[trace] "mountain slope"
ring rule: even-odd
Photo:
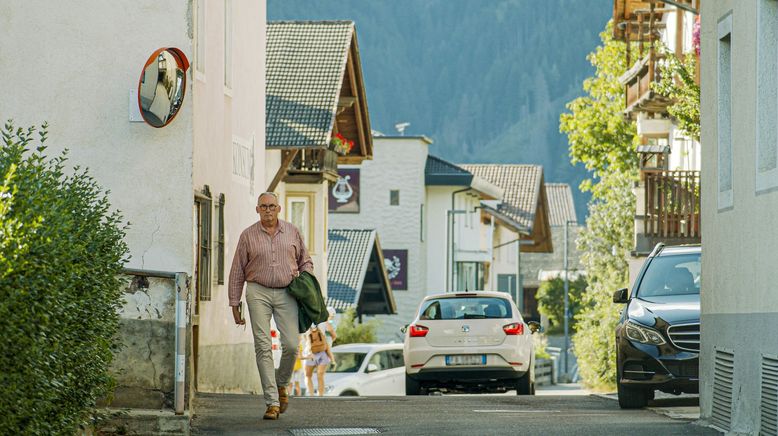
[[[558,119],[566,103],[582,93],[581,82],[594,71],[584,57],[599,44],[598,34],[604,27],[611,11],[611,1],[600,0],[268,0],[268,20],[329,19],[348,19],[356,22],[372,127],[387,134],[395,134],[394,125],[400,122],[411,122],[404,134],[423,134],[433,138],[432,152],[454,162],[536,163],[544,166],[547,181],[570,183],[574,189],[579,218],[583,218],[586,198],[576,190],[586,173],[582,168],[574,168],[569,163],[566,138],[558,132]]]

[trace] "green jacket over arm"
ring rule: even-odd
[[[299,332],[304,333],[313,324],[318,324],[327,321],[329,316],[319,283],[314,275],[306,271],[304,271],[294,278],[288,287],[289,293],[297,300],[298,306],[298,316]]]

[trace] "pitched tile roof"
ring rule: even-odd
[[[266,146],[270,148],[287,147],[324,147],[328,145],[335,116],[354,28],[353,21],[281,21],[268,23],[267,29],[266,92]]]
[[[333,307],[339,312],[356,305],[363,282],[367,263],[374,245],[376,230],[330,229],[328,233],[328,272],[327,305]]]
[[[425,173],[430,174],[459,174],[472,175],[471,173],[463,168],[432,155],[428,155],[425,169]]]
[[[549,209],[549,224],[552,226],[564,226],[566,221],[571,221],[577,224],[574,202],[572,192],[570,186],[564,183],[545,183]]]
[[[503,189],[504,193],[504,198],[498,209],[502,212],[530,231],[533,226],[540,192],[542,176],[542,166],[521,164],[461,164],[460,166],[475,175]]]
[[[328,293],[327,304],[340,312],[356,305],[358,313],[371,314],[396,314],[396,306],[384,262],[377,233],[374,229],[361,230],[353,229],[330,229],[328,233]]]

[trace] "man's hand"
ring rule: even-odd
[[[232,312],[236,325],[245,325],[246,322],[245,319],[241,319],[240,311],[238,306],[232,306]]]

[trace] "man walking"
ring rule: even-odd
[[[313,272],[313,264],[297,228],[289,222],[277,219],[281,210],[276,193],[266,192],[259,195],[256,211],[260,216],[260,221],[245,229],[240,236],[231,268],[229,279],[229,301],[236,324],[245,324],[245,320],[241,319],[239,308],[244,285],[246,282],[246,301],[250,316],[256,355],[256,360],[267,409],[263,419],[276,419],[288,408],[288,389],[297,352],[299,338],[297,301],[289,294],[287,287],[302,271]],[[280,335],[282,354],[278,373],[274,374],[270,328],[271,315],[275,319]]]

